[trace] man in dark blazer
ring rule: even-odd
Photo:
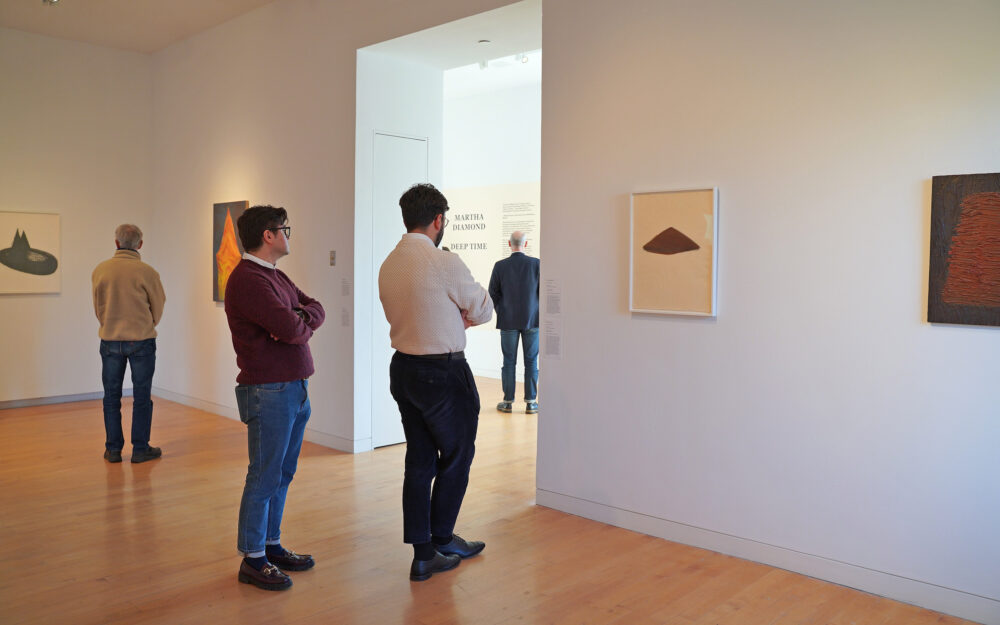
[[[504,398],[497,406],[499,412],[511,413],[514,399],[518,340],[520,339],[524,357],[524,396],[527,414],[536,414],[539,410],[537,400],[537,385],[538,375],[537,360],[539,344],[539,286],[540,260],[526,255],[523,250],[527,247],[526,233],[514,231],[509,240],[511,255],[495,264],[488,289],[497,313],[497,327],[501,332],[501,347],[503,355],[502,384]]]

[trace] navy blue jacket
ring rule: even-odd
[[[540,264],[539,259],[527,256],[521,252],[514,252],[506,259],[497,262],[494,267],[490,281],[489,290],[497,315],[497,328],[503,330],[525,330],[539,327],[539,286]]]

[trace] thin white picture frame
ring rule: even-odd
[[[629,235],[629,312],[638,313],[707,317],[717,317],[719,192],[717,187],[662,191],[636,192],[630,194]]]

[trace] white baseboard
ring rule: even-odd
[[[37,406],[53,404],[103,399],[104,394],[102,390],[97,392],[65,395],[0,401],[0,410],[11,408],[16,408]],[[133,394],[132,388],[125,388],[122,392],[122,397],[131,397]]]
[[[240,420],[237,408],[223,405],[154,387],[152,392],[155,396],[184,405],[192,407],[238,421]],[[304,436],[305,440],[330,448],[351,453],[356,453],[371,450],[371,439],[364,439],[356,441],[333,435],[313,430],[307,427]]]
[[[637,532],[765,564],[947,614],[990,625],[1000,625],[1000,600],[970,593],[785,548],[725,534],[536,488],[536,504]]]
[[[224,405],[177,393],[153,386],[152,390],[152,394],[161,398],[228,418],[239,421],[239,414],[237,408]]]

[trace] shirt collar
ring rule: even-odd
[[[433,247],[436,247],[431,239],[426,235],[422,233],[412,232],[414,233],[408,232],[403,235],[404,240],[410,239],[409,240],[419,241],[421,240],[425,241]]]
[[[273,264],[253,255],[248,252],[244,252],[242,258],[249,261],[253,262],[269,269],[276,270],[276,264]]]

